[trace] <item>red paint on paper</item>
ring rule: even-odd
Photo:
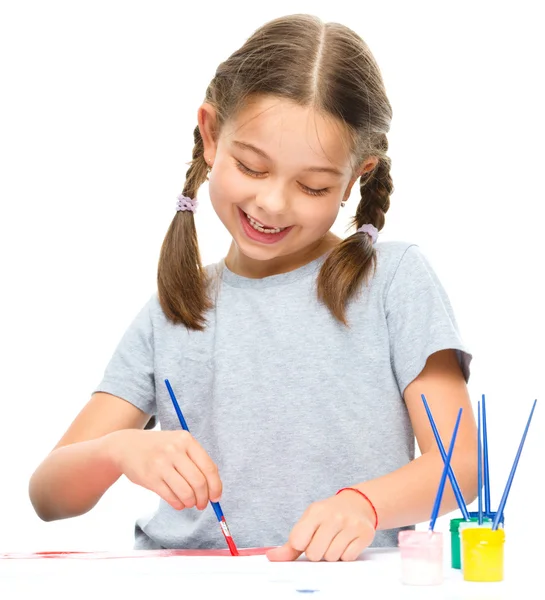
[[[213,557],[224,556],[231,556],[231,550],[227,549],[160,549],[156,550],[145,550],[121,553],[103,551],[90,552],[84,551],[47,551],[24,553],[0,553],[0,559],[38,559],[42,558],[51,559],[105,559],[128,558],[145,558],[197,556],[204,557],[209,556]],[[266,547],[261,548],[244,548],[237,550],[239,556],[254,556],[265,555],[267,551],[272,548]]]

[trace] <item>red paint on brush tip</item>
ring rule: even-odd
[[[228,545],[232,555],[235,556],[239,556],[239,553],[237,548],[232,538],[233,537],[227,536],[226,539]]]

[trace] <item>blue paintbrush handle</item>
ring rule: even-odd
[[[459,507],[465,520],[469,521],[470,517],[459,485],[452,469],[449,464],[448,476]],[[443,462],[445,462],[447,455],[434,420],[430,409],[424,394],[421,394],[422,399],[440,452]]]
[[[453,432],[451,441],[441,477],[437,494],[430,519],[430,531],[433,531],[440,507],[448,471],[450,467],[450,463],[454,448],[463,408],[460,407]]]
[[[491,510],[490,489],[488,445],[487,424],[485,396],[483,393],[481,407],[482,415],[482,430],[483,446],[484,490],[484,510],[486,517],[490,516]]]
[[[505,506],[508,496],[519,461],[526,437],[530,425],[537,401],[535,400],[530,413],[516,456],[503,494],[501,499],[493,522],[492,529],[494,530],[498,528]]]
[[[183,430],[189,432],[189,429],[175,396],[169,381],[165,380],[166,385],[173,404],[179,420]],[[223,517],[224,516],[219,502],[214,502],[210,501],[219,522],[221,522]]]
[[[483,524],[483,517],[482,494],[482,456],[481,433],[481,405],[478,401],[478,434],[477,438],[478,444],[477,467],[478,465],[478,524],[481,525]]]
[[[219,522],[220,521],[221,522],[224,516],[220,505],[219,502],[214,502],[210,501]]]

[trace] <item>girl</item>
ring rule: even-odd
[[[223,548],[224,539],[207,502],[220,500],[235,541],[239,547],[276,546],[267,554],[271,560],[293,560],[304,552],[309,560],[354,560],[366,546],[395,546],[399,530],[429,519],[443,464],[422,406],[421,393],[426,394],[446,446],[459,408],[464,410],[452,463],[467,503],[476,497],[476,429],[466,386],[471,358],[460,338],[448,297],[427,261],[414,244],[377,242],[393,192],[387,139],[392,113],[378,66],[366,44],[350,29],[304,14],[271,20],[217,68],[198,113],[192,161],[159,257],[157,292],[148,300],[122,338],[90,400],[31,478],[29,492],[35,510],[44,521],[72,517],[89,511],[121,475],[157,493],[161,499],[153,518],[137,520],[135,548]],[[211,204],[234,239],[225,258],[217,264],[201,267],[193,214],[199,187],[208,179]],[[361,196],[353,221],[358,230],[342,241],[329,230],[358,180]],[[164,381],[169,378],[193,435],[181,430]],[[450,486],[443,497],[442,514],[457,507]],[[145,429],[151,418],[157,417],[162,430]],[[422,455],[414,460],[415,436]]]

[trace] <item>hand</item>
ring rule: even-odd
[[[325,500],[313,503],[305,512],[302,517],[292,530],[288,541],[284,546],[270,550],[266,556],[272,561],[294,561],[304,552],[310,561],[319,561],[323,559],[327,561],[354,561],[364,549],[372,543],[375,533],[374,527],[375,517],[370,505],[365,499],[355,492],[348,490]]]
[[[134,483],[155,492],[176,510],[180,510],[196,506],[200,511],[206,507],[209,500],[218,501],[222,492],[222,485],[216,465],[188,431],[147,431],[132,429],[125,429],[109,434],[107,444],[110,457],[121,473]]]

